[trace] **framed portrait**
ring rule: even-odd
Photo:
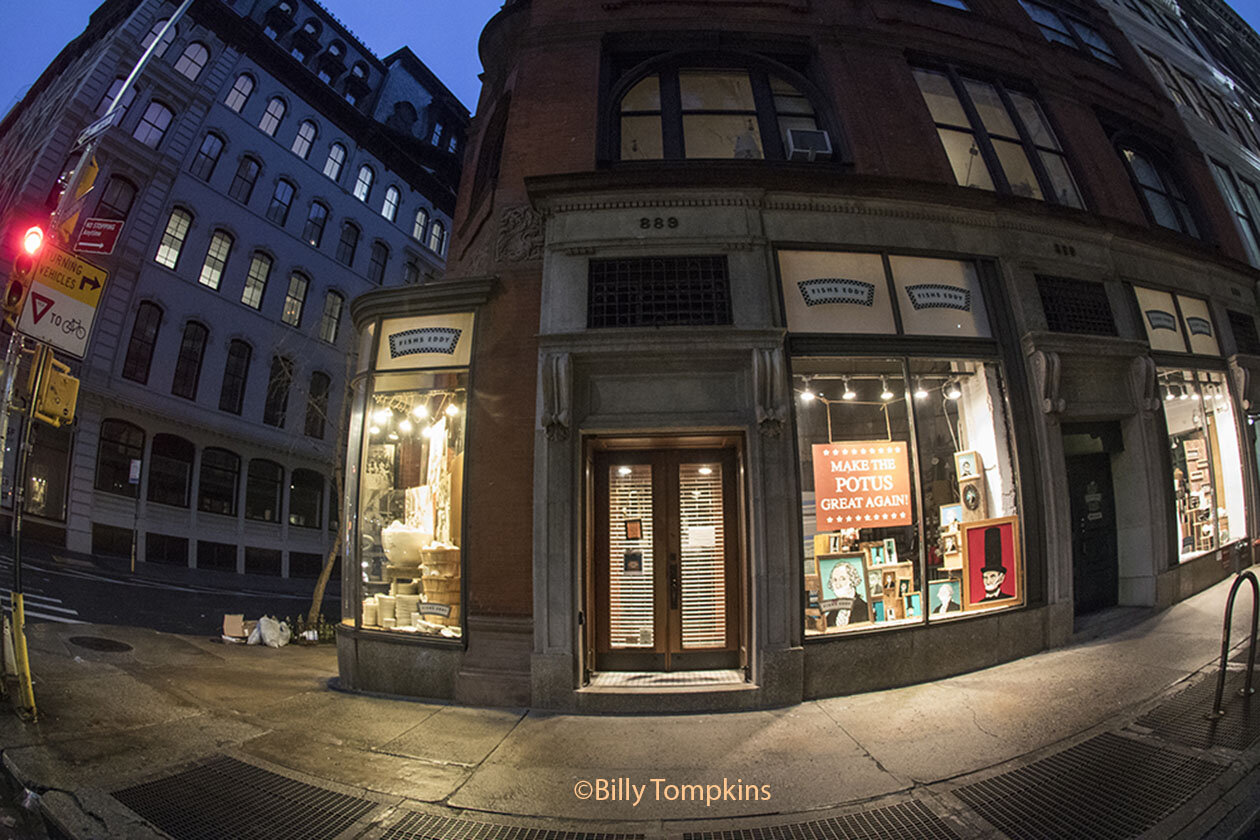
[[[960,552],[959,532],[956,528],[951,530],[940,533],[942,552],[946,555]]]
[[[882,572],[882,589],[891,592],[895,592],[897,585],[897,574],[895,570],[886,570]]]
[[[930,614],[936,616],[946,616],[952,613],[962,612],[962,582],[960,577],[951,577],[943,580],[932,581],[927,584],[928,598],[927,608]]]
[[[921,593],[917,592],[909,592],[903,598],[903,614],[905,618],[918,618],[922,616],[922,604]]]
[[[897,596],[904,598],[909,593],[911,582],[908,578],[902,578],[898,580]]]
[[[815,573],[806,574],[804,583],[806,596],[807,608],[813,608],[817,609],[821,598],[821,582],[819,578]]]
[[[821,597],[818,604],[825,618],[828,632],[846,627],[871,621],[870,596],[868,590],[868,575],[863,554],[851,554],[832,557],[816,558]]]
[[[885,620],[885,610],[883,598],[880,598],[872,602],[874,621],[881,622]]]
[[[642,539],[642,521],[639,519],[627,519],[625,522],[625,539],[629,541]]]
[[[898,561],[898,553],[895,539],[891,538],[886,538],[883,543],[885,563],[896,564]]]
[[[869,585],[868,590],[873,600],[882,597],[883,593],[882,577],[880,571],[870,571],[868,578]]]
[[[958,480],[976,477],[981,474],[981,462],[979,453],[974,450],[968,450],[955,453],[955,460],[956,472]]]
[[[939,506],[940,520],[940,529],[945,529],[952,524],[961,522],[963,513],[962,504],[960,503]]]
[[[1019,540],[1018,517],[1011,516],[963,523],[961,540],[964,560],[963,577],[963,610],[971,610],[1022,604],[1024,597],[1023,571]]]

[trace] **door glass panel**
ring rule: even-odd
[[[683,649],[722,648],[726,646],[726,592],[722,478],[721,464],[681,464],[679,468],[679,497],[681,549],[681,639]]]
[[[612,649],[652,649],[655,645],[655,608],[653,574],[653,533],[652,466],[645,464],[635,465],[614,465],[609,467],[609,595],[610,645]]]

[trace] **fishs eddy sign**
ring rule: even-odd
[[[855,528],[892,527],[912,524],[908,443],[899,441],[848,441],[812,446],[816,513],[816,530],[821,532]]]

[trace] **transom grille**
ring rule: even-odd
[[[1260,355],[1260,334],[1258,334],[1255,318],[1251,315],[1233,310],[1227,310],[1228,317],[1235,339],[1238,352],[1253,355]]]
[[[1057,332],[1078,333],[1109,336],[1117,335],[1114,317],[1103,284],[1071,278],[1038,275],[1036,279],[1049,330]]]
[[[727,325],[732,323],[730,289],[726,258],[722,256],[691,256],[591,260],[589,272],[588,324],[590,328],[623,327]]]

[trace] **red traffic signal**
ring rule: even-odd
[[[42,248],[44,240],[44,232],[42,228],[38,226],[32,226],[25,232],[22,242],[23,251],[28,255],[34,257]]]
[[[12,327],[15,326],[30,287],[31,275],[37,263],[45,241],[45,233],[42,227],[36,225],[27,229],[21,240],[21,248],[14,261],[8,279],[3,299],[0,304],[4,321]]]

